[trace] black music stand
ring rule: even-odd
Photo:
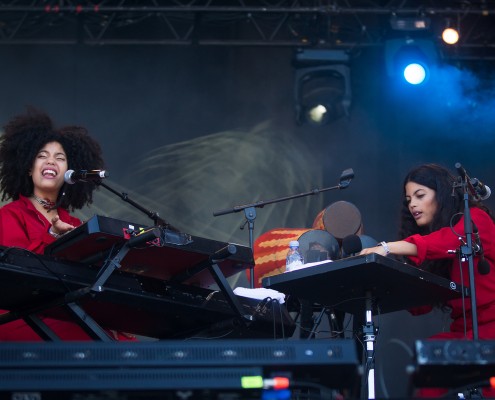
[[[369,254],[321,264],[266,278],[262,281],[263,287],[271,288],[290,296],[310,301],[355,315],[365,315],[366,324],[363,328],[363,334],[366,345],[366,364],[368,368],[368,398],[374,398],[374,354],[375,332],[372,316],[429,304],[433,304],[460,297],[462,294],[456,284],[436,275],[404,263],[376,254]]]

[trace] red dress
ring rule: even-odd
[[[28,198],[21,195],[19,199],[5,205],[0,210],[0,246],[23,248],[38,254],[43,254],[45,247],[56,239],[48,233],[50,223],[34,206]],[[47,316],[40,317],[62,340],[90,340],[90,338],[78,324],[69,320],[52,318]],[[0,325],[0,341],[38,341],[42,340],[22,319]],[[81,225],[81,221],[77,218],[73,217],[64,209],[58,208],[57,212],[62,221],[75,226]],[[119,340],[133,340],[134,336],[108,331],[110,335]],[[8,311],[0,310],[0,314]],[[56,311],[60,314],[60,310]]]
[[[484,275],[479,274],[477,266],[479,261],[479,256],[474,256],[474,277],[475,283],[479,339],[495,339],[495,224],[487,213],[475,206],[471,211],[472,220],[477,227],[484,252],[485,259],[490,265],[490,270],[488,274]],[[464,224],[464,217],[453,227],[454,233],[450,227],[446,227],[427,235],[414,235],[404,240],[416,244],[418,251],[418,256],[409,258],[415,263],[419,265],[427,259],[431,260],[448,258],[452,259],[452,267],[450,273],[450,279],[457,284],[463,283],[465,287],[469,287],[469,274],[467,262],[462,263],[462,280],[458,255],[446,252],[450,250],[457,250],[460,245],[459,237],[465,235]],[[463,309],[463,299],[455,299],[447,303],[452,308],[451,315],[452,321],[449,332],[439,333],[430,338],[434,339],[450,340],[455,339],[465,339]],[[473,339],[471,301],[469,297],[464,299],[464,306],[466,317],[466,332],[467,338]],[[443,393],[434,389],[424,390],[420,392],[421,397],[435,396]],[[484,397],[495,398],[495,390],[483,390]]]

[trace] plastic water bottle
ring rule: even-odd
[[[286,272],[289,272],[295,269],[296,269],[304,264],[304,261],[302,256],[299,250],[299,242],[297,241],[291,241],[289,244],[289,250],[287,254],[286,261]]]

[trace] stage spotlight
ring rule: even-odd
[[[457,43],[459,39],[459,32],[455,29],[451,27],[447,27],[449,28],[444,29],[442,33],[442,37],[443,41],[447,44],[452,45]]]
[[[410,84],[419,85],[425,82],[429,79],[431,72],[431,68],[438,62],[438,55],[435,46],[431,40],[419,39],[392,39],[386,41],[385,51],[387,74],[393,78],[399,76]]]
[[[340,66],[326,67],[320,68],[304,69],[304,75],[298,80],[299,92],[299,102],[298,106],[300,123],[308,122],[317,125],[323,125],[344,115],[348,112],[345,107],[344,102],[344,98],[346,94],[346,78],[339,69]]]
[[[345,52],[332,50],[304,50],[296,52],[294,63],[295,69],[295,98],[296,122],[300,125],[307,123],[315,125],[323,125],[349,114],[349,110],[351,102],[350,71],[348,64],[349,58]]]
[[[414,85],[420,84],[424,82],[426,78],[427,71],[425,67],[418,63],[413,63],[407,65],[404,69],[404,77],[407,82]]]
[[[314,106],[310,106],[307,112],[307,118],[311,121],[317,124],[322,124],[329,116],[332,111],[329,107],[328,105],[322,104],[317,104]]]

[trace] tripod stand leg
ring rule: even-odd
[[[374,359],[375,353],[374,345],[376,340],[375,331],[372,316],[372,301],[371,294],[367,292],[366,299],[366,322],[363,326],[363,339],[365,347],[365,366],[363,378],[366,379],[366,385],[363,385],[362,389],[367,388],[367,399],[375,399],[375,363]]]
[[[326,308],[322,308],[320,312],[314,320],[313,327],[307,339],[311,339],[312,337],[316,335],[316,331],[318,328],[321,322],[323,316],[326,312]]]
[[[43,321],[40,317],[35,314],[30,315],[26,316],[25,315],[24,320],[39,337],[46,341],[52,341],[57,342],[62,340],[43,322]]]
[[[305,339],[309,338],[314,329],[313,326],[314,322],[313,315],[313,303],[308,300],[300,299],[299,315],[300,323],[301,327],[299,336],[301,339]]]

